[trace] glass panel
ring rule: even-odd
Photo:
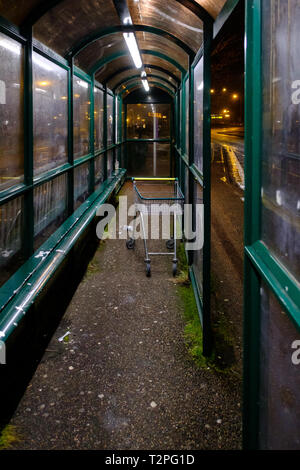
[[[118,143],[121,141],[120,128],[120,120],[121,118],[120,113],[122,108],[121,103],[121,102],[116,96],[115,99],[115,127],[116,143]]]
[[[185,153],[188,157],[189,151],[189,79],[187,79],[185,83],[185,108],[184,106],[185,112]]]
[[[300,65],[298,49],[300,16],[299,0],[275,1],[266,0],[263,4],[263,79],[264,83],[263,112],[262,183],[262,238],[269,248],[288,269],[299,279],[300,273],[300,223],[299,219],[300,201],[299,191],[300,183],[300,106],[299,91]]]
[[[199,249],[194,251],[193,266],[195,275],[199,290],[201,296],[202,295],[203,285],[203,249],[202,247]],[[202,217],[201,217],[203,205],[203,189],[200,184],[195,181],[194,184],[194,205],[201,205],[197,211],[198,217],[198,223],[197,230],[198,236],[200,230],[203,229],[202,223],[203,223]],[[195,215],[196,217],[196,211],[194,214],[194,220],[196,220]],[[195,210],[195,208],[192,209]]]
[[[141,0],[137,2],[134,0],[129,0],[128,5],[130,9],[131,16],[134,24],[142,24],[156,27],[175,35],[197,52],[202,43],[203,37],[203,23],[195,14],[175,0],[169,0],[165,2],[161,2],[161,0],[153,0],[150,2],[147,0]]]
[[[300,335],[267,286],[263,285],[261,292],[261,348],[260,365],[261,369],[260,382],[260,448],[271,450],[295,450],[300,448],[300,375],[299,371],[300,347]]]
[[[46,183],[39,186],[34,189],[34,249],[37,250],[58,228],[66,219],[68,215],[67,210],[68,203],[67,180],[67,175],[66,173]]]
[[[21,265],[23,263],[23,259],[21,251],[22,245],[23,210],[23,196],[15,199],[0,207],[0,286],[2,286]]]
[[[87,162],[77,167],[74,170],[74,209],[76,209],[88,198],[89,194],[89,167],[91,163]]]
[[[182,162],[184,170],[184,178],[185,176],[184,186],[185,204],[189,204],[189,169],[187,165],[183,162]]]
[[[194,163],[202,173],[203,171],[203,82],[203,59],[200,60],[194,70]]]
[[[182,108],[183,105],[182,100],[182,91],[180,88],[179,93],[179,101],[180,105],[179,114],[179,142],[182,143]]]
[[[123,103],[122,108],[122,141],[124,141],[125,137],[125,106]]]
[[[166,177],[170,176],[170,143],[152,142],[129,142],[127,145],[127,160],[128,158],[127,166],[128,176]]]
[[[170,104],[127,104],[127,139],[153,139],[170,138]]]
[[[109,94],[107,94],[107,144],[108,146],[113,144],[113,96],[112,96]]]
[[[79,67],[87,72],[89,72],[92,67],[103,58],[110,56],[122,51],[128,52],[127,46],[122,33],[115,33],[104,37],[94,42],[81,51],[75,58],[75,64]]]
[[[181,80],[181,74],[180,70],[168,61],[159,57],[152,55],[146,54],[142,54],[142,60],[144,64],[148,64],[151,68],[151,65],[157,66],[162,68],[167,71],[168,71],[175,76],[180,80]]]
[[[172,58],[178,62],[188,71],[188,56],[186,52],[180,47],[175,43],[169,40],[162,36],[155,34],[144,32],[136,31],[136,36],[138,44],[140,50],[146,49],[147,50],[153,50],[158,52],[162,52]]]
[[[103,100],[104,98],[103,91],[95,87],[94,90],[94,150],[96,151],[101,149],[104,147],[103,136],[103,123],[104,105]]]
[[[68,117],[68,82],[67,71],[38,54],[33,51],[33,99],[34,121],[34,174],[37,175],[67,162],[68,157],[67,153]]]
[[[64,56],[68,49],[75,44],[83,37],[97,30],[104,29],[108,27],[120,25],[120,21],[114,6],[113,0],[77,0],[75,9],[74,6],[74,0],[65,0],[60,2],[42,17],[34,26],[33,32],[35,37],[44,44]]]
[[[119,167],[122,168],[127,168],[126,153],[126,144],[122,144],[120,147],[119,160]]]
[[[114,149],[107,152],[107,179],[111,179],[113,175],[114,169]]]
[[[23,142],[24,138],[23,109],[23,89],[24,85],[23,70],[23,50],[20,44],[6,36],[0,33],[0,59],[1,63],[0,74],[0,190],[6,189],[23,181],[24,161],[24,147]]]
[[[85,81],[75,76],[74,75],[73,82],[73,88],[74,106],[73,110],[74,128],[74,159],[88,154],[90,150],[89,146],[90,132],[90,85]]]
[[[102,154],[95,158],[95,190],[97,190],[101,188],[104,182],[104,167],[105,159],[104,154]]]

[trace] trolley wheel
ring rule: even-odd
[[[129,250],[135,249],[134,248],[135,244],[135,240],[131,238],[130,239],[126,241],[126,245]]]
[[[172,269],[173,276],[175,277],[177,273],[177,262],[173,262]]]
[[[151,277],[151,268],[150,263],[146,263],[146,275],[147,277]]]
[[[174,249],[174,239],[170,239],[166,241],[166,245],[167,249],[171,250]]]

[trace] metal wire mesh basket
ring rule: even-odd
[[[170,214],[170,205],[174,211],[178,213],[182,213],[184,201],[184,196],[179,186],[178,181],[174,178],[156,178],[158,179],[150,178],[133,178],[134,196],[134,201],[137,206],[138,204],[138,209],[141,213],[154,215],[159,214],[165,215],[166,214]]]

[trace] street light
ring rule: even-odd
[[[233,99],[238,99],[238,95],[237,94],[233,94],[232,98],[233,96]]]

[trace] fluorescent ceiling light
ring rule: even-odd
[[[142,66],[142,62],[139,50],[135,36],[133,32],[129,32],[131,33],[123,33],[123,36],[125,40],[130,53],[132,57],[134,63],[137,69],[141,68]],[[127,16],[123,21],[124,26],[125,25],[132,25],[132,21],[131,16]]]
[[[144,71],[142,71],[141,75],[142,79],[144,77],[146,77],[146,72]]]
[[[145,78],[144,80],[143,78],[142,83],[144,87],[146,92],[149,92],[150,88],[147,80]]]
[[[134,33],[130,32],[131,33],[123,33],[123,35],[130,53],[132,57],[134,63],[137,69],[141,68],[142,66],[142,62],[139,50]]]

